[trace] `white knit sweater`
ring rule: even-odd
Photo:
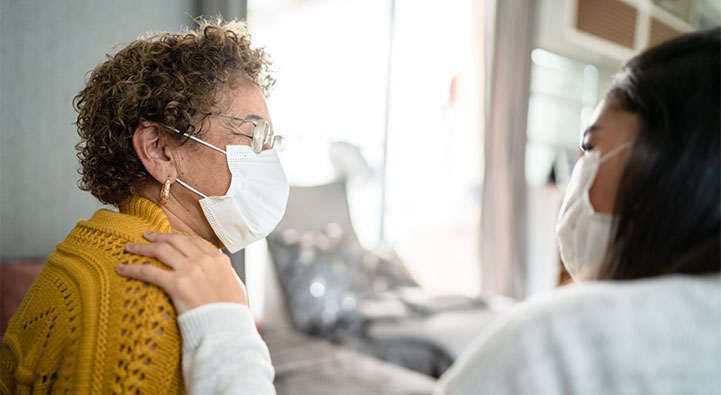
[[[268,395],[276,393],[273,384],[274,373],[268,349],[257,331],[250,311],[246,306],[232,303],[216,303],[193,309],[178,316],[178,323],[181,333],[183,346],[182,353],[182,367],[187,393],[193,395],[222,395],[241,394]]]
[[[530,394],[539,395],[572,394],[607,395],[614,394],[698,394],[721,395],[721,276],[711,275],[701,277],[673,276],[637,281],[606,283],[591,283],[572,287],[523,303],[481,335],[439,382],[435,394],[453,395],[466,394]]]

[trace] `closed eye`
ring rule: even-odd
[[[589,151],[591,150],[596,146],[582,142],[580,145],[580,148],[584,153]]]
[[[593,135],[601,128],[596,124],[590,126],[584,131],[582,135],[580,144],[580,148],[583,152],[587,152],[591,150],[595,147],[595,144],[592,144],[591,141],[594,140]]]

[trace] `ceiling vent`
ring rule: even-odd
[[[706,27],[703,22],[704,18],[714,13],[716,6],[706,0],[566,0],[566,33],[570,40],[586,48],[590,48],[612,58],[623,60],[644,49],[680,35],[686,32]]]
[[[619,0],[578,0],[577,7],[575,28],[580,32],[599,38],[629,49],[634,49],[637,24],[637,9]]]
[[[656,18],[652,18],[651,21],[648,44],[649,46],[653,46],[660,43],[668,40],[675,37],[679,36],[682,32],[672,27],[667,24]]]

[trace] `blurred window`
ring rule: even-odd
[[[541,49],[535,49],[532,53],[531,83],[528,116],[528,139],[526,155],[526,179],[531,186],[539,186],[549,181],[549,176],[556,160],[561,159],[574,162],[579,149],[580,133],[587,125],[599,97],[610,82],[611,72],[601,71],[596,66],[579,62]],[[564,173],[556,175],[563,181],[569,175]]]
[[[411,270],[428,291],[436,293],[457,293],[474,294],[480,291],[480,201],[483,172],[482,130],[479,123],[482,110],[479,98],[482,92],[480,55],[478,15],[471,0],[439,2],[434,1],[401,0],[396,2],[395,31],[392,58],[390,93],[387,177],[386,235],[402,257],[412,265]]]
[[[265,47],[274,61],[274,75],[278,81],[268,101],[275,130],[286,137],[286,148],[282,159],[292,185],[311,185],[327,182],[337,175],[338,162],[329,158],[329,151],[341,142],[340,157],[349,161],[348,144],[357,147],[367,162],[370,172],[352,170],[362,166],[344,164],[349,180],[349,201],[354,226],[362,243],[371,249],[383,238],[395,248],[411,272],[428,291],[436,293],[457,292],[472,294],[479,292],[480,193],[482,178],[482,137],[478,118],[482,111],[478,98],[481,93],[478,38],[480,30],[475,24],[472,0],[456,0],[440,3],[427,0],[396,0],[393,9],[391,1],[333,0],[285,0],[273,1],[249,0],[248,5],[248,24],[254,43]]]
[[[526,155],[526,180],[528,184],[528,295],[548,290],[558,284],[560,264],[555,236],[555,225],[565,186],[568,181],[574,163],[580,152],[579,147],[581,131],[587,126],[596,105],[611,81],[612,71],[564,57],[542,49],[533,49],[532,54],[531,83],[529,101]]]

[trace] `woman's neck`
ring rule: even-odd
[[[200,206],[197,201],[184,203],[180,202],[171,192],[167,202],[163,205],[159,205],[160,188],[158,184],[147,186],[138,191],[138,195],[155,203],[163,210],[173,231],[202,238],[220,248],[221,243],[207,222]]]

